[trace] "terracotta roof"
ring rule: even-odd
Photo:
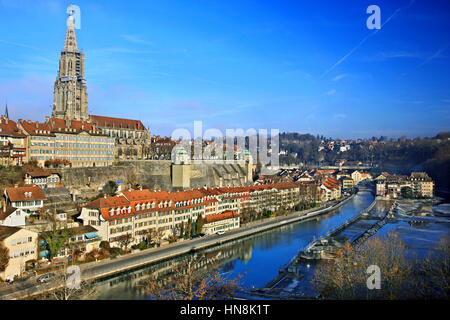
[[[140,190],[122,191],[123,196],[130,201],[150,200],[150,199],[163,201],[165,200],[169,201],[170,199],[169,194],[168,192],[164,190],[154,191],[147,189],[144,189]]]
[[[72,120],[67,120],[55,118],[51,118],[47,120],[53,133],[76,133],[87,132],[94,135],[102,135],[101,130],[92,123],[86,121]]]
[[[43,200],[47,199],[44,193],[40,187],[36,186],[31,186],[33,187],[28,187],[6,188],[6,190],[5,190],[11,202],[23,201],[38,200]],[[31,193],[31,197],[26,197],[24,193]]]
[[[27,121],[23,121],[19,120],[19,123],[23,128],[29,135],[34,135],[49,136],[49,135],[53,136],[55,135],[51,134],[51,129],[48,123],[43,123]]]
[[[228,210],[219,214],[215,214],[211,215],[205,217],[205,224],[228,219],[235,218],[239,217],[240,215],[236,212],[232,210]]]
[[[105,197],[107,198],[102,197],[92,201],[87,204],[86,207],[91,208],[101,209],[104,208],[109,208],[122,206],[126,206],[130,203],[129,202],[125,197],[121,196],[112,196],[108,197]]]
[[[16,227],[14,227],[0,226],[0,241],[2,241],[6,239],[17,232],[23,229]]]
[[[117,118],[92,115],[91,114],[91,119],[93,123],[95,123],[98,127],[103,128],[114,128],[119,129],[119,128],[139,130],[145,130],[145,127],[140,120],[136,120]]]
[[[17,123],[13,121],[3,117],[0,120],[0,135],[6,136],[19,137],[25,137],[25,136],[20,130],[17,125]]]

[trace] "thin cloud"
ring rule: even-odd
[[[441,54],[449,47],[448,43],[446,46],[440,49],[432,55],[427,58],[415,68],[414,69],[420,68],[421,67],[435,59],[441,56]],[[400,76],[402,77],[406,76],[408,73],[407,71]]]
[[[26,48],[36,50],[39,48],[32,46],[20,43],[14,42],[3,40],[0,39],[0,42],[3,43],[10,45]]]
[[[447,44],[446,46],[440,49],[435,53],[431,56],[426,59],[422,63],[418,65],[418,68],[428,63],[434,59],[440,56],[441,53],[445,51],[448,47],[449,45]]]
[[[348,74],[342,74],[338,75],[331,80],[335,82],[340,80],[348,76]]]
[[[333,118],[338,119],[343,119],[347,118],[347,115],[345,114],[339,113],[341,114],[335,114],[334,113]]]
[[[149,45],[153,45],[153,43],[149,41],[142,39],[139,37],[135,35],[131,35],[123,34],[119,36],[128,41],[133,43]]]
[[[343,62],[354,52],[366,42],[369,38],[373,36],[380,30],[393,18],[398,14],[401,10],[406,9],[412,5],[415,1],[416,0],[411,0],[409,4],[407,6],[396,9],[392,15],[388,17],[384,23],[383,22],[380,29],[376,29],[371,33],[365,37],[352,49],[343,57],[339,60],[330,68],[323,73],[320,78],[322,78],[331,71],[333,70]]]
[[[326,94],[327,95],[331,96],[329,95],[334,95],[336,92],[336,90],[334,89],[329,90]]]

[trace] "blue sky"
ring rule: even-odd
[[[151,128],[152,134],[169,135],[177,128],[192,130],[194,120],[203,120],[203,128],[277,129],[345,138],[381,136],[433,136],[440,131],[450,130],[450,2],[445,0],[351,1],[233,1],[174,1],[93,1],[73,0],[81,8],[81,30],[76,30],[78,47],[85,52],[90,114],[140,119]],[[59,56],[64,44],[68,1],[45,0],[41,1],[0,0],[0,111],[4,110],[4,101],[8,101],[10,117],[43,121],[50,114],[53,101],[53,86],[57,73]],[[382,28],[376,32],[366,28],[366,8],[373,3],[380,7]]]

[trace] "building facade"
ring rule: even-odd
[[[47,118],[45,123],[27,121],[19,120],[18,125],[26,135],[27,162],[35,159],[40,167],[44,167],[47,160],[67,160],[72,167],[100,167],[112,165],[114,158],[114,140],[104,134],[93,124],[85,121],[71,120],[65,120],[54,118]]]
[[[215,225],[225,223],[230,229],[228,218],[220,219],[216,216],[231,211],[238,213],[231,218],[240,220],[239,215],[242,210],[252,210],[258,212],[268,209],[274,211],[281,209],[292,209],[300,202],[299,184],[288,182],[284,182],[276,184],[238,187],[214,188],[203,188],[173,192],[144,190],[127,190],[114,197],[105,197],[94,200],[83,207],[80,217],[84,225],[90,225],[97,229],[101,240],[109,241],[112,246],[120,246],[120,238],[129,235],[132,239],[132,243],[138,243],[148,236],[152,237],[158,234],[164,239],[173,234],[179,234],[180,230],[185,230],[189,223],[194,224],[200,216],[210,222],[214,219]],[[233,220],[233,224],[240,223]]]
[[[21,131],[17,125],[17,123],[9,119],[5,114],[0,119],[0,165],[7,166],[19,166],[23,164],[26,157],[26,150],[25,145],[26,137]]]
[[[4,280],[12,280],[16,277],[19,277],[27,268],[27,263],[37,261],[38,257],[37,253],[38,237],[38,233],[30,230],[14,227],[0,226],[0,243],[9,250],[9,262],[5,270],[0,273],[0,278]]]

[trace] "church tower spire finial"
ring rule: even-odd
[[[67,31],[64,48],[64,51],[78,52],[76,37],[73,13],[74,9],[73,11],[72,3],[68,9],[69,17],[67,21]]]

